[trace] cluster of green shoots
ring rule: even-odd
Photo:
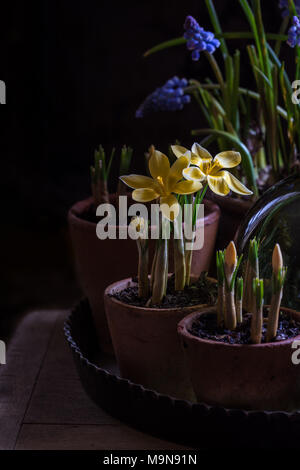
[[[109,203],[109,197],[108,182],[112,164],[115,156],[115,147],[112,150],[108,159],[104,149],[101,145],[94,151],[94,165],[90,167],[91,181],[91,187],[95,205],[96,207],[103,203]],[[124,172],[128,172],[132,157],[133,149],[124,145],[121,150],[120,159],[120,167],[119,174],[123,174]],[[126,194],[126,188],[120,179],[119,181],[117,191],[117,196]]]
[[[246,175],[248,184],[255,194],[258,195],[258,182],[262,185],[267,181],[271,184],[292,173],[300,147],[300,104],[294,104],[291,99],[293,91],[293,80],[300,80],[300,46],[295,47],[295,66],[290,78],[284,61],[281,57],[282,43],[287,41],[288,37],[286,33],[292,16],[296,14],[295,1],[288,0],[290,15],[284,18],[278,34],[265,32],[261,4],[261,0],[236,0],[235,5],[244,15],[249,27],[247,31],[223,32],[213,1],[205,0],[215,36],[220,40],[220,61],[206,51],[202,55],[208,60],[214,79],[207,78],[202,80],[190,79],[190,86],[185,92],[193,95],[207,123],[204,128],[192,130],[192,135],[204,135],[203,145],[216,141],[220,149],[229,144],[233,146],[241,153],[243,169]],[[242,85],[240,72],[241,60],[241,52],[237,49],[233,55],[227,45],[228,40],[238,39],[250,41],[246,48],[249,72],[253,75],[255,86],[251,89]],[[145,53],[147,56],[155,52],[175,46],[183,45],[187,42],[183,36],[157,45]],[[271,6],[271,2],[264,2],[267,8]]]
[[[138,289],[139,297],[145,299],[149,299],[147,305],[160,305],[166,294],[167,290],[169,271],[170,243],[171,238],[173,247],[174,273],[174,287],[177,292],[185,289],[191,282],[191,271],[193,248],[193,240],[188,240],[189,246],[188,250],[186,240],[183,233],[181,217],[177,217],[172,223],[160,213],[158,220],[158,226],[159,236],[156,241],[155,250],[151,265],[150,277],[148,274],[150,265],[149,250],[149,230],[148,223],[143,217],[134,217],[130,223],[137,235],[137,244],[139,257],[138,268]],[[194,213],[198,207],[199,203],[195,198],[193,205]],[[193,238],[195,235],[196,225],[193,225]],[[170,232],[173,232],[174,237],[170,237]]]
[[[243,319],[243,311],[252,314],[251,321],[251,339],[252,343],[257,344],[261,343],[263,322],[267,321],[267,332],[266,339],[268,343],[276,337],[277,333],[281,301],[283,292],[283,287],[286,276],[286,268],[283,264],[282,254],[279,244],[275,245],[272,257],[272,297],[267,319],[264,319],[263,313],[264,303],[264,281],[259,276],[258,248],[259,250],[257,239],[250,240],[248,258],[245,267],[244,278],[236,276],[243,256],[238,259],[234,242],[230,242],[227,248],[223,251],[218,251],[216,255],[217,266],[218,286],[217,318],[219,326],[229,330],[235,330],[238,323],[242,323]]]

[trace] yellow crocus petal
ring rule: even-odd
[[[169,174],[167,178],[167,190],[168,192],[172,192],[175,184],[182,179],[183,171],[185,169],[189,166],[190,158],[190,152],[187,152],[186,154],[178,158],[173,164],[170,170]]]
[[[216,155],[213,161],[213,164],[219,167],[219,169],[228,168],[232,168],[238,166],[241,162],[241,156],[239,152],[231,151],[225,151]]]
[[[131,188],[135,189],[146,188],[150,188],[156,191],[158,190],[158,184],[151,178],[147,176],[139,175],[132,174],[132,175],[125,176],[121,176],[120,178],[125,184]]]
[[[168,157],[156,149],[151,155],[150,159],[149,160],[149,170],[151,175],[154,179],[158,177],[165,178],[167,177],[170,170],[170,165]]]
[[[173,190],[175,194],[192,194],[200,190],[203,186],[199,181],[195,181],[189,180],[191,181],[182,181],[176,184]]]
[[[254,194],[245,186],[234,176],[230,173],[226,171],[224,171],[224,176],[227,184],[230,189],[234,192],[238,194],[245,195],[249,195]]]
[[[212,156],[207,150],[197,143],[194,143],[191,150],[192,150],[192,153],[197,157],[201,159],[207,160],[211,160],[210,161],[214,158]]]
[[[188,149],[182,146],[178,145],[172,145],[171,148],[176,157],[179,158],[187,152],[188,152]]]
[[[175,196],[171,194],[170,195],[161,197],[160,200],[160,208],[163,215],[168,219],[172,221],[176,219],[179,213],[180,207],[178,202]]]
[[[207,176],[207,181],[210,188],[213,192],[221,196],[226,196],[230,191],[230,190],[225,178],[225,172],[219,172],[218,176]]]
[[[141,188],[133,191],[132,196],[133,200],[137,201],[138,202],[148,202],[153,200],[160,196],[159,195],[159,194],[152,189],[148,188]]]
[[[193,152],[191,155],[191,161],[190,163],[199,167],[202,161],[202,159],[194,154]]]
[[[196,167],[190,167],[183,170],[183,175],[187,180],[198,181],[202,181],[205,179],[205,175],[201,170],[200,168]]]

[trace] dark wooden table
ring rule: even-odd
[[[183,447],[142,433],[129,427],[113,418],[97,407],[85,393],[78,378],[71,354],[63,336],[63,323],[68,311],[46,310],[29,313],[23,320],[16,331],[9,345],[6,365],[0,366],[0,449],[60,450],[78,449],[131,450],[144,449],[148,450],[173,449],[188,449]]]

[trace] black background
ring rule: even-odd
[[[0,318],[6,319],[31,306],[69,305],[79,294],[73,275],[70,245],[66,225],[66,213],[72,203],[89,195],[89,167],[92,161],[94,148],[100,143],[109,151],[114,145],[119,149],[125,143],[134,147],[133,168],[135,172],[144,172],[144,153],[151,143],[166,152],[167,145],[178,138],[187,146],[191,144],[190,129],[200,127],[203,121],[198,109],[192,103],[181,112],[152,115],[142,120],[135,119],[135,111],[146,96],[172,76],[204,78],[211,73],[205,58],[194,64],[184,46],[167,50],[145,59],[142,52],[159,42],[182,35],[184,19],[189,14],[194,15],[205,29],[212,30],[204,0],[170,1],[129,1],[125,2],[82,0],[56,0],[24,1],[12,0],[1,6],[0,23],[0,79],[5,81],[7,86],[7,105],[1,109],[0,151],[1,155],[2,216],[1,307]],[[224,31],[246,29],[247,25],[237,0],[214,0]],[[280,23],[280,13],[275,2],[263,2],[265,19],[269,31],[276,32]],[[238,46],[245,57],[242,67],[243,81],[251,84],[252,78],[248,68],[244,42],[231,41],[232,52]],[[117,161],[112,173],[118,175]],[[110,188],[115,188],[116,177]],[[221,58],[218,50],[215,58]]]

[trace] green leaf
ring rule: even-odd
[[[178,38],[172,39],[161,43],[155,46],[148,50],[144,53],[144,57],[147,57],[152,54],[159,51],[184,44],[187,42],[185,38],[184,37],[180,37]]]
[[[221,45],[220,45],[223,55],[228,55],[228,51],[226,43],[222,37],[222,31],[218,17],[217,13],[216,11],[212,0],[206,0],[206,4],[210,17],[214,30],[216,37],[220,37],[220,41]]]
[[[243,254],[241,254],[238,260],[237,265],[232,276],[232,277],[229,288],[231,292],[234,288],[235,284],[235,282],[240,265],[243,258]]]
[[[238,301],[243,299],[243,278],[239,277],[236,281],[236,293]]]
[[[272,89],[272,85],[270,81],[266,75],[256,66],[254,64],[254,67],[253,67],[259,74],[263,79],[268,86]]]

